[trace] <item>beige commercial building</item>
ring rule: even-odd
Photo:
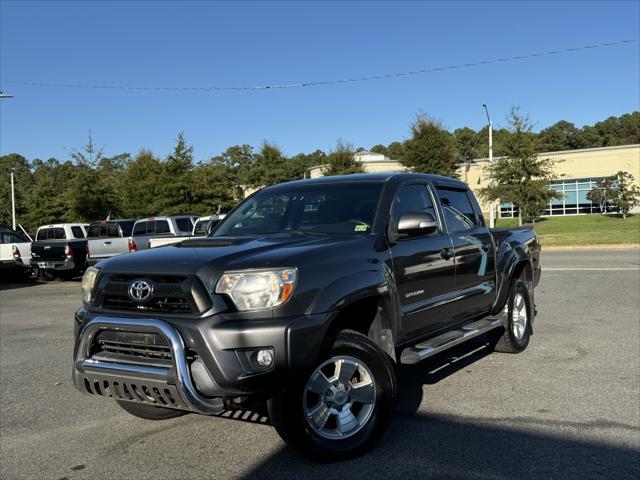
[[[599,212],[599,207],[586,198],[587,192],[593,188],[598,180],[614,175],[619,171],[629,172],[635,179],[635,183],[640,186],[640,144],[542,153],[539,158],[549,158],[555,161],[556,178],[551,183],[551,187],[564,194],[564,199],[551,201],[544,215],[570,215],[594,213]],[[355,154],[354,158],[363,164],[365,172],[381,172],[406,171],[405,167],[397,161],[378,153],[362,151]],[[458,170],[459,177],[475,191],[487,186],[489,180],[484,169],[489,164],[489,159],[477,159],[468,164],[461,165]],[[517,212],[511,204],[501,204],[498,209],[498,216],[503,217],[517,216]],[[320,165],[309,169],[308,174],[311,178],[323,176],[324,166]],[[487,214],[490,206],[481,202],[482,210]]]

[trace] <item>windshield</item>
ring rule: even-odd
[[[338,184],[315,184],[293,187],[289,190],[281,189],[260,192],[244,202],[229,216],[225,218],[213,234],[214,237],[234,235],[257,235],[285,233],[334,234],[363,234],[370,233],[382,186],[376,183],[340,183]]]

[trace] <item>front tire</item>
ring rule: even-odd
[[[520,280],[514,280],[511,286],[507,303],[507,323],[501,336],[499,330],[494,335],[495,351],[506,353],[520,353],[526,349],[529,343],[532,331],[531,324],[531,300],[528,288],[525,283]]]
[[[116,403],[124,410],[130,414],[146,420],[165,420],[179,417],[186,414],[187,412],[179,410],[137,403],[126,401],[116,400]]]
[[[365,452],[379,440],[389,425],[397,392],[397,383],[394,366],[388,355],[367,337],[357,332],[342,331],[321,356],[310,374],[270,400],[268,406],[271,419],[278,433],[287,444],[314,460],[323,462],[336,461],[354,457]]]

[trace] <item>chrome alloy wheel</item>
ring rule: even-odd
[[[372,374],[363,362],[355,358],[347,356],[335,356],[321,364],[311,375],[303,393],[303,403],[304,415],[312,429],[322,437],[330,439],[342,439],[350,437],[362,429],[370,418],[374,409],[376,398],[376,391]]]
[[[512,332],[517,340],[521,340],[524,336],[526,331],[528,318],[527,307],[525,299],[521,293],[517,293],[514,297],[511,316]]]

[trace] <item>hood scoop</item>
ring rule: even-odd
[[[224,247],[229,246],[240,243],[246,243],[246,239],[244,242],[240,241],[233,242],[233,241],[226,239],[219,239],[206,238],[202,239],[188,239],[175,246],[180,247],[194,248],[215,247]]]

